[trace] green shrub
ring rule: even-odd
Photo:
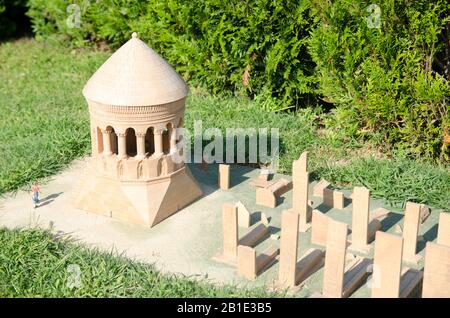
[[[280,108],[312,99],[312,72],[314,66],[307,51],[307,41],[309,32],[314,25],[309,13],[309,1],[283,0],[266,0],[243,2],[239,0],[226,1],[216,0],[205,1],[161,0],[133,1],[128,0],[76,1],[77,6],[68,8],[68,1],[58,0],[30,0],[30,9],[28,14],[32,18],[34,32],[41,37],[47,37],[56,33],[78,45],[86,41],[106,41],[116,47],[128,40],[132,31],[138,32],[141,38],[167,59],[188,79],[194,79],[215,93],[227,91],[253,96],[262,92],[280,101],[270,108]],[[77,11],[80,18],[76,21]]]
[[[367,9],[372,1],[353,1],[339,0],[331,2],[316,2],[316,8],[321,22],[311,35],[309,48],[312,56],[317,65],[316,71],[319,82],[318,93],[336,106],[334,119],[329,123],[331,127],[344,129],[347,135],[375,138],[387,145],[394,145],[398,154],[423,155],[430,157],[444,156],[443,137],[445,128],[450,124],[448,102],[450,97],[449,74],[435,72],[436,55],[443,50],[443,43],[438,42],[445,26],[449,21],[450,5],[443,1],[414,0],[390,0],[378,1],[380,10],[379,29],[373,22],[374,12]]]

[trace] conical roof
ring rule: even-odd
[[[175,71],[169,64],[142,41],[137,38],[137,34],[133,33],[132,38],[116,51],[94,74],[88,81],[83,90],[83,95],[89,100],[107,105],[128,106],[143,106],[156,105],[168,103],[178,100],[186,96],[188,92],[187,86],[183,79]]]

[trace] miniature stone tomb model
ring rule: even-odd
[[[92,149],[92,156],[89,167],[80,187],[80,191],[74,201],[77,208],[119,219],[149,226],[153,226],[201,196],[202,191],[182,160],[174,160],[183,154],[177,150],[176,128],[182,127],[186,99],[188,88],[183,80],[168,63],[152,50],[133,33],[132,38],[120,48],[97,70],[84,87],[83,92],[89,106]]]

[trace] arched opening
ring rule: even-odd
[[[177,148],[179,148],[178,152],[179,156],[183,156],[183,150],[184,148],[177,144],[184,142],[183,141],[183,133],[181,132],[180,131],[178,135],[177,133],[176,140]],[[177,129],[180,128],[180,129],[183,128],[183,118],[180,118],[177,128]],[[175,128],[174,133],[176,133],[176,129]]]
[[[97,138],[96,136],[97,142],[97,153],[100,154],[104,151],[103,139],[103,135],[101,130],[98,126],[96,129]]]
[[[163,153],[165,154],[169,154],[170,152],[170,138],[172,131],[173,133],[172,124],[170,123],[168,123],[165,128],[163,132],[162,139],[163,137]]]
[[[145,141],[145,152],[150,156],[154,153],[155,149],[154,144],[154,132],[153,127],[149,127],[146,132]]]
[[[136,139],[135,130],[132,128],[128,128],[125,133],[126,135],[126,152],[127,156],[132,157],[136,156],[137,152]]]
[[[109,126],[107,126],[106,129],[106,131],[110,133],[110,148],[112,153],[117,155],[118,153],[118,138],[115,132],[113,127]]]

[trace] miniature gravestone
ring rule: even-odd
[[[353,205],[352,216],[352,236],[350,249],[359,252],[366,253],[370,250],[370,246],[368,243],[372,240],[376,233],[381,227],[381,222],[374,218],[369,224],[370,191],[364,187],[355,187],[352,196]]]
[[[238,237],[238,209],[235,205],[229,204],[223,204],[222,216],[223,238],[223,254],[224,258],[234,261],[237,255]]]
[[[400,286],[402,261],[403,239],[399,236],[394,235],[378,231],[376,234],[374,254],[373,273],[371,282],[372,298],[398,298],[400,294]]]
[[[403,236],[404,240],[403,253],[403,260],[408,262],[415,263],[420,259],[420,255],[416,253],[418,233],[420,222],[420,218],[421,208],[420,204],[413,203],[408,201],[406,204],[404,220],[403,227]]]
[[[299,214],[293,211],[283,211],[282,214],[281,232],[280,249],[279,274],[279,281],[289,286],[294,286],[296,282],[295,278],[296,271],[298,242],[299,234],[298,230],[299,218]]]
[[[330,185],[331,184],[327,181],[323,179],[321,179],[313,188],[313,195],[319,197],[323,197],[324,195],[324,189],[329,187]]]
[[[370,217],[371,221],[373,219],[381,220],[385,218],[389,215],[390,211],[382,207],[380,207],[376,209],[371,211],[370,213]]]
[[[272,174],[270,170],[264,167],[265,168],[261,168],[261,170],[259,176],[250,181],[250,185],[259,188],[257,187],[262,187],[262,188],[266,187],[270,184],[276,182],[274,181],[269,181],[269,179]]]
[[[83,92],[89,106],[92,155],[88,168],[80,186],[78,194],[73,203],[77,208],[122,220],[150,226],[157,224],[201,196],[202,192],[183,160],[179,150],[176,129],[182,127],[188,86],[168,63],[152,50],[133,33],[132,38],[120,48],[97,70],[84,87]]]
[[[318,269],[323,266],[324,258],[324,252],[318,249],[309,249],[301,258],[297,263],[298,238],[299,214],[293,211],[287,211],[287,210],[282,213],[280,252],[279,283],[284,286],[294,286],[303,282],[308,277]]]
[[[223,164],[219,164],[219,188],[223,190],[228,190],[230,187],[230,165]]]
[[[213,257],[214,260],[231,264],[235,264],[237,257],[237,253],[238,245],[242,245],[252,247],[256,245],[262,239],[268,234],[268,226],[262,223],[259,223],[239,239],[238,222],[238,206],[234,204],[223,204],[222,217],[223,239],[223,248],[221,253]]]
[[[312,222],[311,239],[311,243],[325,247],[327,243],[327,239],[328,227],[329,223],[332,219],[328,216],[321,212],[317,210],[313,210],[312,215]]]
[[[256,278],[258,274],[270,265],[275,259],[279,252],[279,249],[273,246],[269,246],[266,250],[257,256],[255,249],[248,246],[238,245],[238,260],[237,262],[238,274],[248,279],[252,280]]]
[[[395,298],[405,298],[417,295],[423,278],[423,272],[406,267],[402,269],[403,238],[402,237],[378,231],[376,234],[374,260],[372,279],[371,283],[372,297]]]
[[[445,245],[450,247],[450,213],[446,212],[442,212],[439,216],[438,232],[437,239],[437,243],[441,245]]]
[[[275,182],[270,184],[266,187],[256,187],[256,204],[274,208],[278,205],[278,198],[283,194],[288,191],[292,188],[292,182],[285,179],[280,179]]]
[[[246,228],[250,227],[251,216],[250,213],[240,200],[236,204],[236,205],[238,209],[238,223],[239,227],[243,227]]]
[[[261,213],[261,223],[267,226],[269,226],[270,218],[266,216],[266,214],[262,212]]]
[[[331,220],[328,222],[328,229],[324,271],[322,296],[335,298],[348,297],[360,286],[368,275],[367,267],[371,264],[370,260],[357,256],[346,266],[347,237],[348,233],[348,228],[347,224]]]
[[[347,237],[348,231],[347,224],[331,220],[328,224],[327,243],[323,279],[323,287],[322,294],[326,297],[341,298],[343,294],[344,282],[345,258],[347,243]]]
[[[420,216],[420,223],[423,224],[430,215],[430,208],[425,204],[420,204],[421,209]]]
[[[423,283],[422,296],[424,298],[450,298],[450,247],[429,242],[426,245]]]
[[[310,226],[311,218],[311,210],[308,204],[308,194],[309,180],[308,165],[308,152],[303,152],[298,160],[294,160],[292,169],[293,173],[293,183],[292,206],[292,210],[299,214],[299,230],[303,232],[307,231]]]
[[[239,241],[239,245],[249,246],[252,247],[254,246],[265,237],[267,236],[268,232],[268,227],[266,224],[260,223],[252,229],[250,230],[244,235],[242,237]]]
[[[331,208],[339,209],[343,209],[344,207],[344,195],[342,192],[328,188],[324,188],[323,191],[323,203],[327,206]]]

